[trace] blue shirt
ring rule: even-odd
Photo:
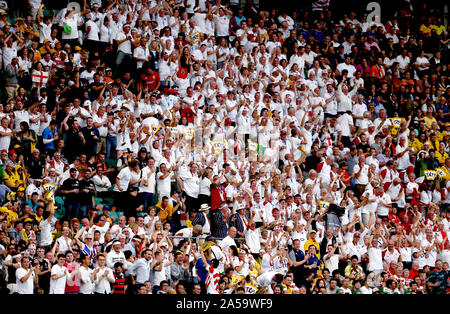
[[[198,259],[195,266],[197,270],[198,276],[199,276],[201,281],[205,283],[208,273],[207,269],[206,269],[202,259],[200,259],[202,258]],[[209,261],[207,259],[207,261],[209,265]]]
[[[314,278],[317,278],[317,271],[320,266],[319,263],[320,262],[316,255],[314,255],[314,256],[308,259],[306,263],[306,265],[311,265],[315,263],[316,263],[317,267],[316,268],[312,268],[309,270],[313,271],[314,269]]]
[[[34,202],[34,205],[32,200],[27,200],[25,204],[29,205],[33,210],[33,212],[37,212],[36,211],[38,205],[38,202]]]
[[[43,140],[46,140],[53,139],[54,135],[54,134],[51,129],[47,127],[47,128],[44,129],[42,135]],[[47,149],[55,149],[55,148],[52,140],[50,143],[44,144],[44,148]]]

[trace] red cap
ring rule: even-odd
[[[8,150],[4,149],[0,152],[3,153],[7,153],[7,151]]]
[[[225,126],[230,126],[232,121],[231,118],[226,118],[225,121]]]
[[[13,149],[12,148],[9,152],[9,155],[16,154],[15,150]]]
[[[354,237],[360,237],[360,233],[356,232],[353,236]]]

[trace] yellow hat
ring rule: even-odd
[[[25,191],[25,187],[21,186],[17,189],[18,193],[20,191]]]
[[[76,51],[80,51],[83,49],[81,47],[77,46],[75,46],[74,50]]]
[[[211,246],[215,243],[211,241],[207,241],[203,243],[202,246],[202,250],[205,251],[211,247]]]

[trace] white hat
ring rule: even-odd
[[[92,102],[90,100],[86,100],[85,102],[84,100],[83,107],[88,106],[90,107]]]
[[[199,212],[202,212],[211,208],[210,207],[208,204],[202,204],[199,210]]]
[[[246,205],[244,203],[240,203],[242,204],[239,204],[237,210],[244,209],[246,208]]]

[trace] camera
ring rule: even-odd
[[[337,205],[335,204],[330,204],[328,208],[328,212],[330,212],[336,214],[338,216],[343,216],[345,213],[345,208]]]

